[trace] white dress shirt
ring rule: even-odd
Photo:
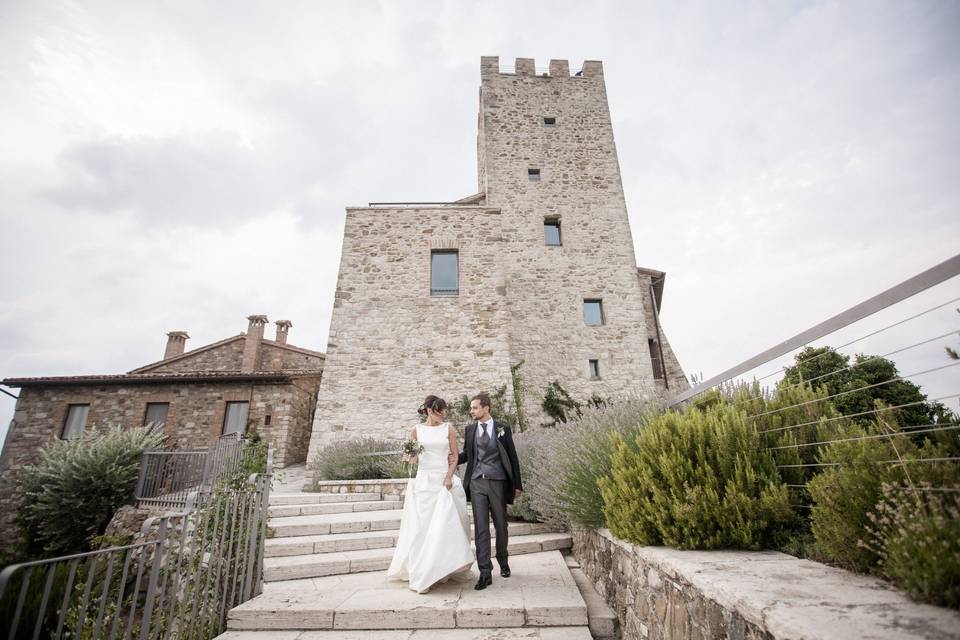
[[[493,421],[492,419],[486,422],[478,422],[478,437],[482,437],[482,432],[486,432],[491,439],[493,438],[492,428],[493,426]]]

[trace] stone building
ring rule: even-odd
[[[21,390],[0,457],[0,536],[10,524],[15,499],[12,489],[16,470],[38,460],[41,447],[52,438],[70,438],[94,425],[132,427],[161,422],[171,448],[206,447],[224,433],[257,431],[263,439],[274,443],[274,463],[280,467],[305,460],[314,410],[325,358],[323,353],[287,344],[291,321],[277,321],[275,340],[263,338],[267,316],[251,315],[247,332],[185,352],[187,332],[170,331],[163,359],[122,374],[3,379],[0,384]]]
[[[521,364],[523,410],[532,426],[546,421],[541,405],[547,386],[556,380],[576,399],[644,397],[686,389],[688,384],[657,317],[665,279],[663,272],[637,267],[607,101],[602,63],[590,60],[572,76],[566,60],[551,60],[548,72],[536,71],[533,59],[519,59],[511,72],[501,71],[497,56],[482,59],[478,130],[478,194],[442,205],[389,205],[348,208],[323,382],[308,456],[335,439],[360,435],[401,437],[417,417],[414,409],[429,392],[450,398],[512,384],[511,365]]]

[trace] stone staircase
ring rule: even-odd
[[[571,535],[537,523],[511,522],[509,546],[513,576],[505,580],[494,571],[494,584],[481,592],[472,589],[478,575],[475,566],[471,575],[435,586],[428,594],[416,594],[403,582],[386,580],[385,573],[393,554],[401,518],[403,481],[324,482],[323,493],[271,493],[268,527],[272,533],[265,546],[263,594],[229,611],[227,630],[218,640],[351,640],[357,638],[463,640],[496,639],[584,640],[615,637],[615,617],[587,583],[574,577],[575,562],[562,554],[572,546]]]

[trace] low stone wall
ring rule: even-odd
[[[384,499],[403,496],[407,487],[408,479],[346,480],[315,481],[315,487],[311,487],[308,483],[303,489],[312,490],[322,493],[357,493],[380,492]]]
[[[776,552],[683,551],[662,547],[642,547],[619,540],[607,530],[575,532],[573,552],[589,579],[618,615],[624,640],[726,638],[736,639],[853,638],[960,638],[960,612],[914,603],[886,582]]]

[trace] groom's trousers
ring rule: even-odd
[[[507,563],[508,533],[505,493],[507,485],[507,481],[478,478],[472,478],[470,485],[471,501],[474,515],[475,541],[478,568],[481,573],[492,574],[492,568],[489,524],[492,517],[496,534],[496,557],[501,567]]]

